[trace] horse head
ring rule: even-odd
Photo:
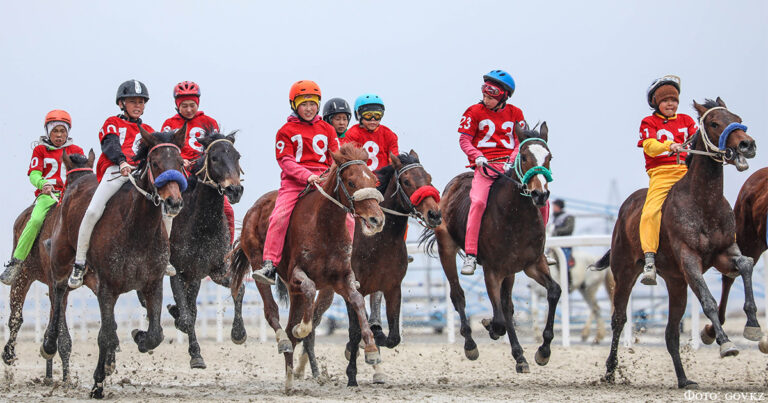
[[[542,122],[537,132],[536,128],[531,129],[526,126],[515,125],[515,133],[520,143],[519,150],[512,167],[524,188],[524,194],[530,195],[535,205],[541,207],[545,205],[550,195],[548,184],[552,179],[550,168],[550,161],[552,157],[547,143],[548,135],[548,128],[546,122]]]
[[[146,177],[149,185],[154,186],[158,198],[162,205],[164,214],[174,216],[178,214],[183,206],[182,192],[186,189],[187,185],[185,177],[182,173],[183,167],[183,160],[179,152],[184,143],[186,133],[186,124],[174,132],[166,132],[150,134],[139,125],[140,133],[142,140],[134,160],[139,161],[139,170],[143,169],[142,178]]]
[[[93,169],[95,158],[95,153],[91,148],[87,157],[81,154],[76,154],[68,155],[65,149],[62,153],[62,160],[65,166],[68,173],[73,170]]]
[[[408,154],[397,155],[389,153],[390,164],[394,169],[398,192],[393,197],[402,197],[401,203],[406,210],[416,210],[418,219],[422,219],[428,228],[435,228],[441,224],[442,218],[438,203],[440,198],[438,190],[431,185],[431,176],[419,162],[418,154],[412,149]]]
[[[699,104],[694,100],[693,105],[699,115],[699,131],[707,151],[712,151],[722,154],[722,158],[729,163],[735,165],[738,171],[743,171],[749,168],[747,159],[755,157],[756,151],[755,140],[746,133],[747,127],[742,124],[742,119],[737,115],[729,111],[721,98],[717,97],[715,102],[707,98],[703,104]]]
[[[212,128],[208,128],[205,135],[197,139],[205,150],[197,164],[200,168],[195,174],[202,183],[213,187],[226,196],[232,204],[238,203],[243,193],[244,188],[241,184],[240,175],[242,171],[239,163],[240,154],[234,146],[235,138],[235,132],[225,135],[215,132]]]
[[[367,153],[351,144],[344,144],[338,152],[331,152],[334,162],[329,179],[325,185],[326,192],[331,191],[335,192],[338,199],[353,215],[360,219],[363,225],[362,231],[364,235],[370,236],[383,230],[385,219],[384,214],[379,205],[383,198],[380,192],[376,189],[377,177],[366,165]]]

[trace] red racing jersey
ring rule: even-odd
[[[135,165],[132,159],[138,147],[141,137],[139,134],[139,129],[136,123],[132,123],[117,116],[112,116],[107,119],[99,133],[99,143],[107,136],[112,135],[118,136],[122,151],[126,158],[126,162],[132,165]],[[97,165],[97,180],[101,180],[107,168],[115,164],[107,158],[105,154],[101,152]],[[155,132],[149,125],[142,123],[142,128],[149,133]]]
[[[380,169],[389,165],[389,152],[399,156],[398,138],[396,134],[384,125],[380,125],[375,131],[371,132],[359,124],[357,124],[349,128],[341,142],[344,144],[352,142],[365,150],[368,154],[367,166],[370,170],[375,171]]]
[[[289,155],[298,165],[314,168],[327,168],[333,163],[331,151],[338,152],[340,144],[335,129],[329,124],[317,118],[313,123],[304,122],[293,116],[278,131],[276,137],[276,157],[278,161]]]
[[[683,143],[697,131],[697,126],[694,120],[690,116],[683,114],[678,114],[674,117],[669,118],[655,113],[643,119],[640,126],[640,136],[637,146],[643,148],[643,142],[648,139],[655,139],[662,143],[670,140],[676,143]],[[644,152],[646,171],[662,165],[677,164],[677,157],[668,152],[664,152],[656,157],[652,157]],[[680,160],[683,161],[688,153],[680,153]]]
[[[77,154],[84,154],[82,148],[73,144],[63,148],[57,149],[53,149],[44,144],[39,144],[33,150],[32,156],[27,175],[29,175],[34,171],[42,172],[42,176],[54,185],[54,191],[63,192],[65,188],[66,169],[63,163],[62,158],[63,151],[66,151],[68,155]],[[35,197],[39,196],[42,191],[38,188],[35,192]]]
[[[494,111],[485,107],[481,102],[469,107],[461,117],[458,132],[462,135],[466,135],[472,137],[472,145],[488,159],[507,157],[518,147],[519,142],[514,132],[514,126],[518,124],[524,126],[525,122],[522,110],[510,104],[505,105],[501,110]],[[474,163],[474,159],[469,158],[470,165]]]
[[[217,121],[211,117],[206,115],[202,111],[198,111],[194,117],[188,121],[179,114],[167,119],[162,126],[162,131],[178,130],[187,122],[186,134],[184,147],[181,150],[181,155],[183,159],[193,161],[199,158],[204,151],[203,146],[196,140],[200,137],[206,134],[205,128],[211,128],[218,131],[219,127]]]

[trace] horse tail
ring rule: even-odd
[[[250,263],[245,253],[240,244],[240,240],[238,238],[233,245],[233,250],[229,253],[230,269],[232,280],[230,286],[233,296],[239,293],[240,286],[243,282],[243,280],[250,267]]]
[[[418,246],[420,247],[426,243],[424,250],[428,257],[438,257],[435,253],[434,248],[436,242],[436,238],[435,234],[434,229],[427,228],[425,227],[418,239]]]
[[[600,271],[606,269],[610,264],[610,248],[597,262],[592,265],[589,266],[589,269]]]
[[[606,275],[604,279],[604,285],[609,296],[609,300],[611,301],[611,305],[613,305],[613,298],[616,284],[615,279],[612,273],[610,270],[606,272]]]
[[[278,275],[277,283],[276,281],[276,286],[278,294],[278,299],[282,306],[286,307],[288,306],[289,298],[288,291],[286,285],[281,278],[280,279]]]

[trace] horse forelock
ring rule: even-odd
[[[365,161],[368,159],[368,155],[366,151],[358,147],[352,143],[348,143],[341,146],[337,155],[341,159],[338,163],[343,163],[348,162],[354,160],[360,160]]]
[[[82,154],[77,153],[79,154],[69,154],[68,156],[71,162],[77,167],[84,167],[87,165],[88,161],[88,157]]]
[[[139,164],[137,168],[139,170],[143,169],[146,164],[147,157],[151,147],[142,140],[139,144],[138,150],[132,159]],[[174,132],[156,132],[150,134],[163,143],[173,143]]]
[[[207,148],[210,144],[217,140],[226,139],[231,136],[235,136],[238,131],[236,130],[226,134],[224,134],[215,129],[212,125],[205,125],[203,129],[205,133],[196,140],[203,146],[203,151],[199,158],[193,162],[190,168],[191,172],[196,172],[202,169],[205,161]]]

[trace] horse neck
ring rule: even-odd
[[[681,181],[681,186],[686,188],[693,198],[703,203],[698,205],[705,205],[712,201],[717,200],[719,201],[723,194],[724,181],[723,178],[723,167],[722,163],[715,161],[709,156],[695,154],[691,157],[691,161],[687,173]],[[701,151],[705,151],[703,140],[698,139],[695,149]]]
[[[201,219],[220,218],[223,214],[224,195],[220,194],[217,190],[209,186],[202,184],[201,180],[198,177],[198,181],[193,191],[191,192],[190,209],[196,218]]]
[[[403,204],[402,197],[397,190],[398,180],[393,171],[393,174],[383,196],[384,200],[380,204],[380,206],[385,208],[406,214],[410,212],[408,210]],[[387,214],[384,228],[381,233],[382,235],[391,233],[398,234],[405,231],[409,217]]]
[[[121,211],[128,211],[124,216],[124,221],[126,228],[135,227],[137,228],[142,227],[149,228],[158,225],[162,225],[162,218],[161,207],[155,205],[139,192],[128,182],[128,191],[127,198],[129,205],[127,209]],[[148,175],[145,175],[137,181],[137,185],[146,191],[152,194],[153,186],[149,180]]]
[[[522,219],[529,216],[536,220],[543,222],[538,209],[533,203],[530,197],[523,196],[517,186],[514,186],[505,179],[500,178],[493,183],[489,192],[489,207],[492,198],[495,198],[495,204],[505,222],[510,222],[517,223]]]

